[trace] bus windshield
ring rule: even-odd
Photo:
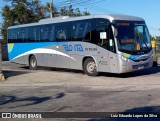
[[[134,22],[122,21],[118,21],[114,23],[116,24],[115,25],[116,35],[115,35],[117,40],[118,48],[119,51],[131,54],[143,54],[149,52],[151,49],[151,42],[149,32],[147,27],[145,23],[146,22]]]

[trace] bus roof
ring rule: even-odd
[[[57,17],[53,18],[43,19],[36,23],[25,24],[13,26],[9,27],[8,29],[23,27],[26,27],[38,25],[48,24],[55,23],[63,22],[72,21],[81,20],[95,18],[105,18],[111,21],[110,22],[114,21],[112,20],[119,20],[134,21],[143,21],[145,20],[139,17],[131,16],[127,15],[123,15],[109,14],[98,14],[96,15],[83,16],[77,17],[73,17],[65,16]]]

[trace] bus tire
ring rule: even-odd
[[[29,59],[29,66],[31,70],[36,70],[37,68],[37,61],[35,56],[33,54]]]
[[[91,58],[87,58],[84,62],[83,67],[84,72],[89,76],[97,76],[98,74],[96,65],[95,61]]]

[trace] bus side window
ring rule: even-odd
[[[56,41],[68,41],[68,35],[67,30],[67,26],[62,26],[64,27],[60,26],[57,26],[56,29]]]
[[[108,38],[108,27],[105,25],[101,25],[103,26],[97,26],[96,31],[96,35],[98,43],[98,45],[103,47],[107,49],[108,49],[108,41],[109,43]]]
[[[51,41],[51,35],[52,27],[50,25],[46,25],[48,26],[45,26],[44,39],[44,40],[48,42]]]
[[[43,25],[45,26],[41,26],[40,34],[41,32],[40,36],[41,34],[41,41],[43,42],[47,42],[51,41],[51,33],[52,29],[51,25]]]
[[[9,44],[10,43],[12,42],[11,37],[11,32],[12,34],[11,30],[8,30],[7,39]]]
[[[96,36],[98,43],[99,46],[101,46],[106,49],[115,53],[116,53],[115,45],[114,38],[111,26],[103,25],[101,26],[97,26],[96,31]]]
[[[91,41],[92,37],[92,31],[91,22],[89,20],[87,23],[86,21],[85,29],[84,33],[85,41]]]
[[[28,30],[28,42],[35,42],[36,38],[35,37],[35,33],[34,35],[35,31],[35,27],[29,27]]]
[[[82,41],[82,38],[84,30],[84,26],[83,22],[80,22],[78,21],[72,25],[72,41]]]
[[[22,36],[21,32],[21,28],[17,30],[17,42],[22,42],[22,39],[21,34]]]
[[[51,37],[50,41],[55,41],[55,26],[52,26],[51,33]]]
[[[94,19],[94,22],[96,26],[96,44],[106,49],[108,49],[108,45],[109,41],[108,32],[109,20],[101,18],[96,18],[98,19]]]
[[[27,37],[28,33],[28,29],[26,28],[22,28],[21,31],[21,38],[22,42],[26,42],[28,39],[28,35]]]
[[[34,28],[36,29],[34,31],[35,41],[38,41],[36,42],[40,41],[40,27],[38,26]]]
[[[90,20],[86,20],[84,21],[78,21],[73,24],[72,25],[72,33],[71,31],[72,35],[72,41],[91,41],[91,21]]]
[[[11,41],[12,43],[16,43],[17,39],[17,29],[12,29],[11,32]]]

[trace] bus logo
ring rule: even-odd
[[[83,50],[83,48],[81,44],[73,44],[75,45],[68,44],[70,45],[65,44],[64,46],[63,44],[65,51],[73,51],[82,52]]]

